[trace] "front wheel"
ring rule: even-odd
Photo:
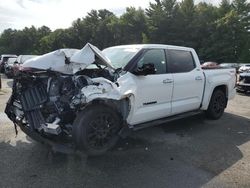
[[[225,94],[222,90],[215,90],[212,95],[211,99],[210,100],[209,106],[206,112],[206,114],[208,117],[208,118],[216,120],[220,118],[223,114],[226,106],[227,100]]]
[[[100,104],[96,104],[88,107],[84,110],[78,114],[73,126],[73,137],[78,148],[86,151],[88,155],[100,155],[104,153],[114,147],[117,142],[119,138],[118,133],[121,129],[122,123],[121,119],[118,113],[109,107],[105,105]]]

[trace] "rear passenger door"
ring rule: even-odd
[[[174,82],[173,92],[172,97],[172,115],[190,111],[197,109],[199,109],[202,100],[204,85],[204,76],[202,71],[198,66],[197,68],[191,51],[180,50],[172,49],[168,49],[167,52],[168,72],[172,74]]]

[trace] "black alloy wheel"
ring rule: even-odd
[[[213,119],[215,120],[220,118],[223,114],[226,106],[227,100],[224,92],[223,91],[218,89],[214,91],[210,100],[209,106],[206,112],[207,116],[211,119]]]
[[[76,143],[77,147],[86,151],[88,155],[100,155],[104,153],[114,147],[117,142],[119,138],[118,134],[121,128],[122,124],[121,118],[117,112],[111,108],[105,105],[101,104],[96,104],[88,107],[84,110],[78,114],[73,126],[73,137]]]

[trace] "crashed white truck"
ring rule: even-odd
[[[13,82],[13,92],[7,104],[5,111],[9,118],[27,134],[34,139],[52,146],[53,149],[65,152],[77,150],[82,150],[91,155],[97,155],[102,154],[113,147],[121,136],[126,136],[129,130],[135,130],[158,124],[165,123],[171,120],[193,115],[204,111],[211,119],[217,119],[221,117],[229,99],[233,98],[235,94],[236,74],[235,69],[218,69],[202,70],[196,52],[191,48],[163,45],[128,45],[111,47],[101,51],[91,44],[87,44],[82,50],[68,49],[61,49],[32,59],[23,64]]]

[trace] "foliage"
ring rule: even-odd
[[[128,7],[124,13],[118,17],[106,9],[90,11],[85,17],[76,19],[68,29],[58,29],[52,32],[48,27],[44,26],[36,29],[33,25],[29,28],[26,27],[22,30],[8,29],[4,30],[0,37],[0,54],[8,53],[23,54],[41,54],[61,48],[81,48],[88,42],[92,43],[102,49],[109,46],[122,44],[145,43],[156,43],[194,47],[201,59],[220,62],[227,62],[250,63],[250,3],[246,0],[222,0],[219,6],[216,6],[202,2],[198,4],[194,4],[194,0],[183,0],[180,2],[176,0],[155,0],[155,2],[151,2],[148,7],[144,10],[140,8]]]

